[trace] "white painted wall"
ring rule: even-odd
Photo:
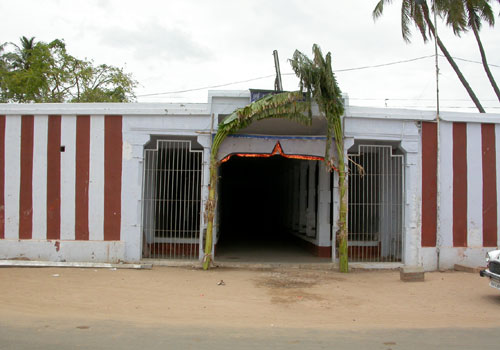
[[[440,162],[439,166],[440,174],[439,182],[438,225],[437,248],[421,248],[420,261],[426,270],[435,270],[438,266],[438,255],[439,257],[439,269],[452,269],[456,263],[474,267],[485,265],[485,253],[493,248],[482,248],[482,197],[483,193],[482,172],[482,157],[481,124],[482,118],[470,119],[464,116],[454,114],[440,122]],[[467,241],[468,247],[453,247],[453,121],[467,122],[467,198],[462,199],[467,201]],[[497,168],[500,161],[500,142],[498,138],[500,129],[498,123],[495,128],[496,132],[496,156]],[[500,198],[498,187],[500,176],[497,171],[497,202]],[[497,220],[500,225],[500,215],[497,214]],[[487,119],[496,118],[488,115]]]
[[[5,198],[5,239],[19,239],[19,210],[20,188],[20,153],[21,131],[21,115],[10,115],[6,117],[5,142],[5,188],[4,192]]]
[[[39,116],[34,119],[34,123],[33,176],[32,182],[33,190],[32,196],[33,204],[33,227],[32,238],[41,240],[45,239],[47,231],[47,150],[48,128],[48,116]]]
[[[25,257],[50,260],[137,261],[141,259],[142,235],[141,229],[143,150],[151,135],[177,135],[196,136],[204,148],[202,198],[204,207],[208,195],[211,116],[213,112],[216,126],[219,117],[247,104],[249,96],[248,92],[210,93],[208,104],[198,105],[165,104],[19,105],[0,105],[0,114],[6,114],[5,171],[5,240],[0,241],[0,257]],[[419,121],[434,119],[434,113],[430,112],[348,107],[344,121],[346,151],[356,140],[398,142],[405,155],[405,187],[403,260],[406,265],[422,265],[428,270],[437,268],[437,248],[421,248],[421,145]],[[481,169],[480,126],[479,121],[497,123],[497,164],[500,164],[500,115],[488,115],[444,113],[440,131],[440,139],[450,139],[452,135],[451,121],[468,121],[468,158],[469,196],[468,200],[469,242],[471,246],[467,248],[452,248],[452,203],[453,190],[450,176],[442,175],[440,184],[438,240],[440,252],[440,267],[451,268],[455,263],[480,264],[484,261],[485,250],[482,246],[482,219],[480,207],[482,193],[480,185]],[[122,213],[121,242],[103,242],[104,134],[104,114],[123,114]],[[61,243],[47,242],[42,239],[46,230],[46,173],[45,169],[46,157],[47,118],[49,114],[62,115],[61,143],[66,149],[61,155]],[[91,114],[91,155],[89,193],[89,216],[90,242],[74,242],[75,150],[76,114]],[[20,152],[21,114],[35,114],[34,163],[33,194],[34,217],[33,241],[18,241],[19,220]],[[320,186],[317,234],[315,242],[321,246],[329,245],[329,175],[320,168]],[[229,137],[221,149],[220,157],[233,152],[271,152],[276,142],[275,138],[252,140]],[[324,139],[312,137],[300,140],[279,140],[286,153],[324,155]],[[452,167],[452,144],[441,142],[440,170],[443,175]],[[334,226],[338,218],[338,178],[335,173],[333,188]],[[496,172],[497,184],[500,184],[500,173]],[[207,225],[202,217],[202,230]],[[497,221],[500,228],[500,214]],[[500,193],[497,197],[500,204]]]
[[[404,180],[404,207],[403,248],[403,263],[407,265],[422,265],[419,260],[421,245],[420,211],[421,195],[421,183],[420,179],[421,165],[420,133],[418,122],[404,119],[391,119],[387,118],[381,119],[377,119],[377,111],[373,109],[373,114],[371,115],[370,110],[364,109],[362,117],[347,115],[344,120],[346,140],[346,149],[350,148],[356,141],[369,144],[379,142],[397,142],[405,155]]]
[[[61,153],[61,227],[61,240],[75,240],[75,183],[76,175],[75,171],[76,157],[76,115],[71,116],[63,116],[61,119],[61,145],[65,147],[65,151]]]
[[[160,115],[124,116],[122,124],[123,136],[122,191],[122,217],[121,236],[125,246],[124,255],[124,261],[139,261],[142,257],[142,191],[144,146],[150,139],[150,135],[197,136],[199,142],[204,148],[204,154],[203,165],[204,169],[202,189],[202,209],[208,197],[208,176],[209,172],[208,165],[210,141],[209,133],[211,121],[211,117],[207,114],[194,116],[172,115],[164,116]],[[202,222],[202,230],[206,227],[206,223]]]
[[[89,181],[89,223],[89,239],[93,241],[102,241],[104,238],[104,155],[104,115],[95,115],[90,118],[90,150]]]
[[[477,123],[468,123],[467,126],[467,207],[468,235],[467,239],[468,247],[474,248],[478,248],[482,247],[482,203],[483,195],[482,173],[481,124]]]

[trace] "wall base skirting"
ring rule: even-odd
[[[124,260],[125,246],[124,242],[120,241],[75,241],[53,240],[49,241],[41,240],[0,240],[0,259],[11,259],[28,260],[47,261],[90,262],[97,262],[116,263]]]
[[[331,246],[319,246],[315,244],[312,242],[301,239],[300,236],[293,235],[298,242],[309,252],[315,256],[319,257],[320,258],[331,258],[332,256],[332,250]]]

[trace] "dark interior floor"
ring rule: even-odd
[[[308,263],[331,262],[331,258],[318,258],[305,249],[294,237],[286,237],[286,239],[272,239],[260,237],[261,238],[222,240],[216,247],[216,261],[250,262],[269,263]]]

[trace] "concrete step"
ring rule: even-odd
[[[401,268],[400,269],[400,277],[401,281],[408,282],[420,282],[424,281],[425,275],[425,273],[423,267],[417,266],[406,266]]]

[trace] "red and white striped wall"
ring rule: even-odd
[[[438,132],[437,124],[433,122],[422,122],[422,211],[421,226],[422,230],[421,243],[424,252],[423,261],[436,259],[439,250],[440,267],[449,267],[457,263],[464,263],[474,265],[484,265],[484,253],[499,246],[500,238],[498,232],[500,225],[498,212],[499,194],[498,187],[500,176],[496,165],[500,163],[500,125],[476,122],[451,122],[441,121]],[[438,162],[438,135],[439,137],[439,165]],[[439,167],[439,187],[438,182],[438,165]]]
[[[124,254],[121,242],[122,143],[122,117],[118,115],[12,115],[0,116],[0,258],[8,258],[37,255],[41,258],[52,260],[117,260]]]

